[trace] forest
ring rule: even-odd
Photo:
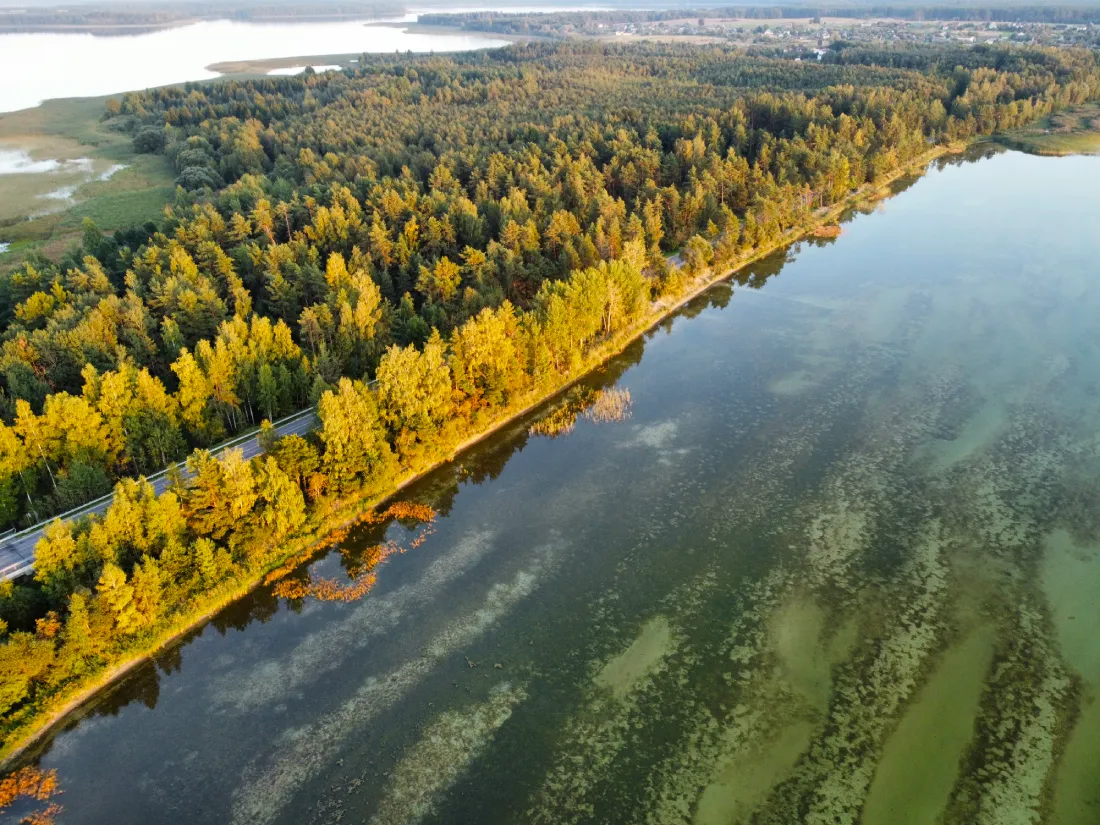
[[[467,30],[529,35],[558,36],[566,29],[579,29],[590,23],[630,24],[712,17],[732,19],[769,21],[832,18],[856,20],[874,20],[884,18],[909,21],[1002,22],[1066,24],[1100,23],[1100,9],[1094,6],[1012,5],[998,7],[975,5],[841,5],[776,5],[705,7],[656,10],[632,10],[624,9],[535,13],[486,11],[424,14],[417,19],[423,25],[456,26]]]
[[[0,528],[33,523],[113,488],[115,500],[104,516],[52,524],[37,548],[35,578],[0,585],[0,726],[8,746],[77,689],[258,579],[360,501],[381,498],[400,480],[452,454],[463,441],[575,379],[705,277],[780,242],[862,187],[879,183],[941,145],[962,143],[1100,96],[1100,60],[1087,51],[984,47],[926,50],[900,62],[893,51],[861,50],[846,61],[819,64],[755,57],[723,47],[541,43],[452,56],[363,56],[356,70],[182,86],[123,95],[108,102],[104,116],[130,133],[139,151],[167,153],[179,178],[176,202],[145,224],[106,236],[88,222],[81,247],[56,261],[34,256],[0,278]],[[249,461],[233,450],[214,458],[208,448],[249,427],[262,426],[265,454]],[[315,404],[320,424],[306,436],[274,437],[266,421]],[[183,457],[189,467],[159,497],[142,477]]]

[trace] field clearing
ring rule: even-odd
[[[1081,154],[1086,155],[1100,154],[1100,104],[1092,103],[1057,113],[1031,126],[1005,133],[997,138],[1010,147],[1034,154],[1060,156]]]
[[[64,250],[80,236],[82,219],[90,216],[105,232],[158,217],[175,192],[171,167],[164,156],[134,154],[129,135],[108,128],[102,119],[105,98],[51,100],[38,107],[0,115],[0,152],[26,154],[31,162],[58,161],[61,167],[51,171],[0,174],[0,242],[12,244],[8,252],[0,256],[0,267],[13,264],[25,250],[38,249],[52,254]]]

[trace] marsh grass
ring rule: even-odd
[[[175,191],[171,166],[164,156],[134,154],[129,135],[112,129],[102,119],[105,98],[51,100],[38,107],[0,116],[0,148],[27,152],[34,160],[88,158],[92,161],[91,172],[72,170],[34,174],[0,175],[0,241],[14,244],[2,262],[13,266],[21,256],[10,253],[40,249],[48,254],[62,253],[81,238],[83,218],[89,217],[106,232],[158,218]],[[74,187],[71,201],[46,198],[47,194],[65,187]],[[107,180],[97,179],[111,169],[117,169]]]
[[[1034,154],[1059,156],[1079,154],[1100,154],[1100,104],[1092,103],[1056,113],[1045,119],[1027,127],[1007,132],[996,138],[1009,147]]]

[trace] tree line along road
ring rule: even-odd
[[[75,510],[60,514],[33,526],[0,539],[0,580],[10,580],[32,572],[34,565],[34,550],[46,527],[55,520],[103,514],[113,502],[113,493]],[[316,411],[310,408],[275,423],[275,429],[278,436],[302,435],[313,428],[317,420]],[[247,460],[263,452],[259,440],[259,432],[230,440],[211,451],[216,454],[232,448],[240,449]],[[159,495],[169,484],[169,468],[146,478]],[[184,460],[176,465],[186,478],[189,474]]]

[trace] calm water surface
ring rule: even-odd
[[[505,45],[507,41],[476,35],[411,33],[399,28],[370,26],[364,21],[317,23],[246,23],[218,19],[146,34],[108,37],[79,34],[42,33],[0,34],[0,76],[8,79],[0,87],[0,113],[32,107],[50,98],[98,96],[220,76],[205,67],[221,61],[273,58],[323,54],[448,51],[460,51]]]
[[[380,567],[376,590],[353,604],[279,601],[268,590],[226,612],[199,634],[101,699],[40,755],[64,787],[62,823],[701,823],[865,823],[869,825],[1096,823],[1100,817],[1100,484],[1100,232],[1100,159],[999,155],[939,167],[869,213],[856,215],[836,242],[802,245],[705,294],[584,385],[630,390],[632,418],[602,425],[583,418],[557,438],[531,434],[528,419],[407,492],[442,513],[426,542]],[[342,575],[364,548],[385,538],[408,544],[416,531],[397,524],[364,532],[308,569],[309,576]]]

